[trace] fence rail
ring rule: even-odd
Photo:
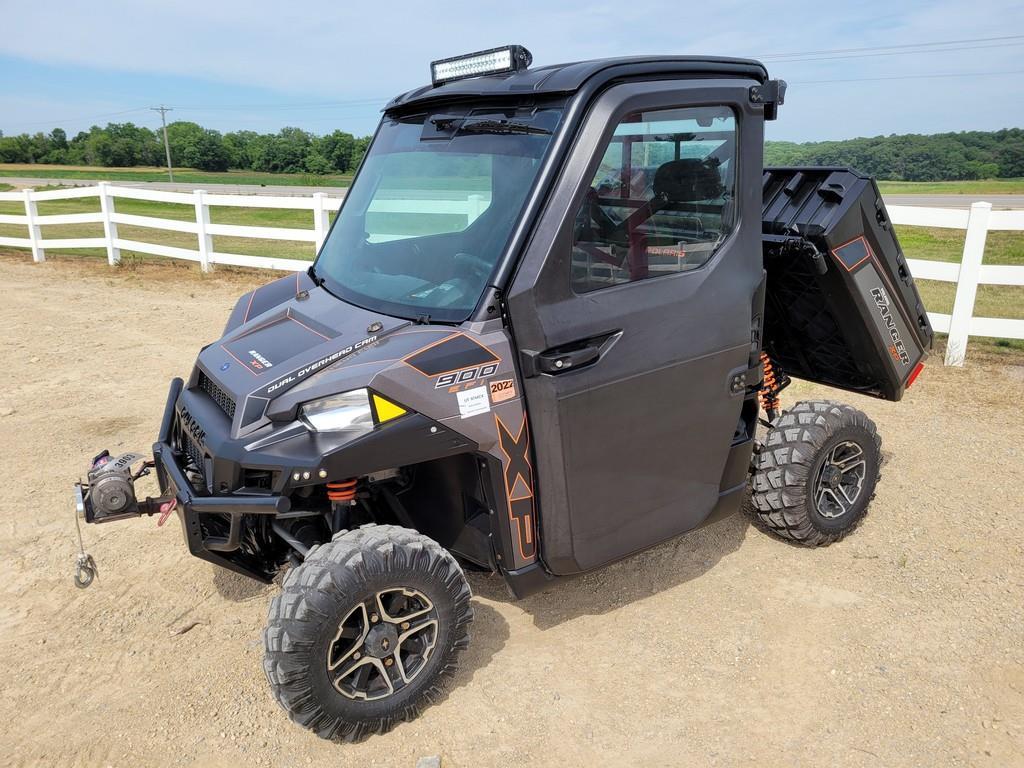
[[[0,237],[0,246],[29,248],[35,262],[44,262],[46,249],[106,248],[108,264],[118,264],[121,250],[195,261],[206,271],[216,264],[295,271],[307,268],[308,260],[261,257],[215,251],[214,236],[311,242],[319,251],[329,228],[330,214],[339,209],[341,200],[318,192],[308,197],[222,195],[201,190],[187,193],[114,186],[104,181],[95,186],[42,191],[0,192],[0,201],[22,201],[26,212],[22,215],[0,215],[0,224],[27,226],[28,237]],[[946,365],[963,365],[969,336],[1024,339],[1024,320],[973,317],[978,284],[1024,286],[1024,266],[983,265],[985,241],[989,230],[1024,231],[1024,211],[992,211],[990,202],[975,202],[969,210],[888,205],[889,216],[894,224],[967,230],[961,262],[954,263],[908,258],[911,271],[917,278],[957,284],[952,314],[928,313],[935,330],[948,334]],[[210,206],[310,210],[313,229],[214,224],[210,219]],[[116,212],[115,200],[121,198],[195,206],[195,221],[184,221]],[[122,238],[118,234],[118,224],[195,234],[197,241],[196,250]],[[486,207],[482,196],[468,193],[464,199],[418,202],[422,213],[466,215],[470,222]],[[37,202],[98,196],[101,210],[90,213],[39,215]],[[43,226],[100,223],[105,231],[102,238],[44,238]],[[405,211],[405,201],[380,200],[370,207],[373,212]]]

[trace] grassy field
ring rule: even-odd
[[[352,178],[349,174],[316,175],[303,173],[288,174],[282,173],[263,173],[244,171],[209,172],[183,168],[174,170],[174,182],[191,183],[267,185],[276,186],[308,186],[347,187]],[[69,166],[38,164],[0,164],[0,177],[15,177],[89,179],[116,181],[168,181],[167,170],[156,167],[139,167],[109,168],[82,166]]]
[[[1024,194],[1024,178],[1015,178],[1011,179],[1001,179],[931,182],[916,182],[878,181],[880,191],[884,194],[919,194],[923,195],[960,194],[970,195],[987,194]]]
[[[303,173],[263,173],[247,171],[208,172],[185,168],[175,169],[175,181],[190,183],[347,187],[352,179],[350,174],[315,175]],[[167,170],[157,167],[136,167],[114,168],[36,164],[0,164],[0,177],[26,177],[111,180],[116,181],[168,181]],[[884,194],[1024,194],[1024,178],[937,182],[904,182],[882,181],[878,185]]]
[[[954,262],[960,262],[966,232],[962,230],[896,226],[897,234],[904,251],[909,258]],[[1024,286],[1005,286],[979,285],[974,315],[1000,318],[1024,319]],[[987,236],[984,263],[989,264],[1016,265],[1024,266],[1024,233],[1010,232],[990,232]],[[917,283],[926,307],[932,312],[951,313],[956,284],[920,279]]]
[[[958,230],[897,226],[897,232],[905,252],[911,258],[958,262],[962,252],[965,232]],[[312,212],[302,211],[215,207],[210,210],[213,223],[312,229]],[[313,259],[314,244],[300,241],[275,241],[218,236],[214,238],[215,251],[299,259]],[[976,305],[976,316],[1024,319],[1024,287],[983,285],[979,287]],[[1024,265],[1024,234],[1011,232],[990,232],[986,243],[985,264]],[[195,215],[192,205],[159,203],[118,198],[116,205],[118,212],[192,221]],[[157,243],[196,250],[195,235],[119,224],[119,235],[124,238]],[[918,286],[929,311],[948,313],[952,310],[955,284],[920,280]],[[41,215],[98,211],[98,200],[94,198],[41,202],[38,207]],[[42,231],[46,238],[103,237],[102,224],[46,225]],[[0,225],[0,236],[26,237],[25,228],[17,225]],[[21,202],[0,202],[0,213],[22,214],[24,210]],[[69,255],[97,258],[106,258],[103,249],[69,251]],[[122,256],[128,264],[153,257],[122,250]],[[1024,349],[1024,342],[1012,342],[1012,346]]]
[[[312,230],[313,216],[311,211],[275,209],[211,207],[212,223],[289,228]],[[298,241],[275,241],[246,238],[218,236],[214,238],[215,251],[248,255],[312,260],[315,254],[313,243]],[[116,202],[116,209],[122,213],[188,221],[195,221],[195,208],[190,204],[159,203],[120,198]],[[159,230],[118,224],[118,235],[123,238],[197,250],[197,237],[190,233]],[[38,202],[38,213],[44,215],[95,212],[99,210],[98,198],[81,198]],[[103,237],[103,226],[99,223],[65,225],[47,225],[42,228],[44,238],[74,238]],[[27,237],[26,227],[18,225],[0,225],[0,236]],[[20,202],[0,201],[0,214],[24,214],[24,208]],[[106,257],[105,249],[76,249],[67,253],[88,257]],[[122,250],[122,257],[130,260],[143,255]]]

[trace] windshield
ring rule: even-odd
[[[424,317],[443,322],[460,322],[469,317],[485,289],[529,193],[560,116],[560,110],[550,108],[449,110],[384,120],[315,265],[317,275],[327,288],[345,300],[382,313],[415,319]]]

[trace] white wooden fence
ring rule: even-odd
[[[969,209],[951,209],[893,205],[886,207],[894,224],[966,230],[965,245],[960,263],[907,258],[914,278],[956,283],[957,287],[951,314],[928,312],[934,330],[948,334],[945,364],[963,366],[969,336],[1024,339],[1024,320],[1016,319],[973,317],[978,283],[1011,286],[1024,286],[1024,266],[982,264],[988,230],[1024,231],[1024,210],[993,211],[989,202],[974,202]]]
[[[42,191],[0,192],[0,201],[20,200],[24,203],[25,215],[0,215],[0,224],[22,224],[28,227],[28,238],[0,237],[0,245],[30,248],[35,262],[45,261],[45,249],[105,248],[109,265],[119,263],[121,249],[148,254],[197,261],[206,272],[215,264],[297,271],[306,269],[310,262],[296,259],[271,258],[221,252],[214,250],[213,236],[224,236],[309,242],[320,248],[328,230],[330,213],[339,210],[341,199],[320,193],[309,196],[249,196],[210,193],[199,189],[191,193],[161,191],[132,187],[119,187],[100,181],[97,186]],[[313,229],[231,225],[211,223],[210,206],[309,210],[312,215]],[[117,212],[114,205],[117,198],[189,205],[195,208],[195,221],[183,221],[160,217],[135,215]],[[191,233],[197,236],[196,250],[126,239],[119,236],[117,227],[121,224],[169,231]],[[99,196],[100,208],[99,212],[53,215],[38,215],[37,202]],[[54,239],[43,237],[41,226],[102,223],[105,236],[96,238]]]
[[[28,238],[0,237],[0,246],[30,248],[35,262],[45,261],[45,249],[105,248],[110,265],[119,263],[121,249],[156,255],[198,261],[204,271],[217,264],[295,271],[308,268],[308,260],[270,258],[215,251],[213,236],[222,236],[310,242],[319,250],[329,228],[330,214],[340,208],[341,198],[316,193],[308,197],[222,195],[201,190],[190,193],[159,191],[100,183],[95,187],[42,191],[0,192],[0,201],[23,201],[25,215],[0,215],[0,224],[19,224],[28,227]],[[907,259],[914,277],[957,284],[952,314],[928,313],[935,330],[949,334],[945,364],[958,366],[964,363],[968,337],[979,336],[1024,339],[1024,320],[974,317],[973,313],[978,284],[1024,286],[1024,266],[983,265],[985,241],[989,230],[1024,231],[1024,211],[992,211],[988,202],[975,202],[969,210],[888,205],[891,220],[896,224],[967,230],[961,263]],[[211,223],[210,206],[310,210],[313,229],[248,226]],[[184,221],[116,212],[116,198],[194,205],[196,221]],[[197,250],[125,239],[118,235],[118,224],[196,234]],[[483,197],[469,194],[462,200],[416,201],[416,212],[466,215],[471,221],[485,208]],[[38,215],[37,202],[98,196],[100,204],[99,212],[56,215]],[[43,225],[103,223],[104,237],[49,239],[41,234]],[[372,211],[409,210],[408,201],[379,201],[370,207]]]

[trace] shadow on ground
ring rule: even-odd
[[[508,624],[498,611],[478,599],[472,602],[474,613],[474,619],[470,629],[471,641],[463,656],[450,688],[452,690],[469,684],[477,671],[486,667],[494,656],[503,648],[510,636]]]
[[[535,626],[544,630],[581,616],[606,614],[632,602],[684,584],[701,576],[716,565],[721,559],[739,548],[751,526],[751,516],[745,507],[743,511],[708,526],[686,534],[606,567],[578,576],[555,581],[545,590],[517,602],[517,606],[532,616]],[[496,575],[472,573],[469,579],[475,595],[500,602],[513,602],[502,579]]]
[[[474,620],[471,627],[471,642],[464,654],[455,677],[449,690],[455,689],[471,682],[476,671],[487,666],[494,655],[502,649],[510,636],[508,624],[498,611],[479,600],[474,600],[472,604],[474,613]],[[271,597],[279,587],[268,585],[214,565],[212,581],[217,592],[222,598],[235,603],[243,603],[256,600],[269,604]]]
[[[219,595],[230,602],[241,603],[256,599],[261,599],[268,603],[273,593],[271,586],[250,578],[217,566],[211,566],[213,573],[212,582]]]

